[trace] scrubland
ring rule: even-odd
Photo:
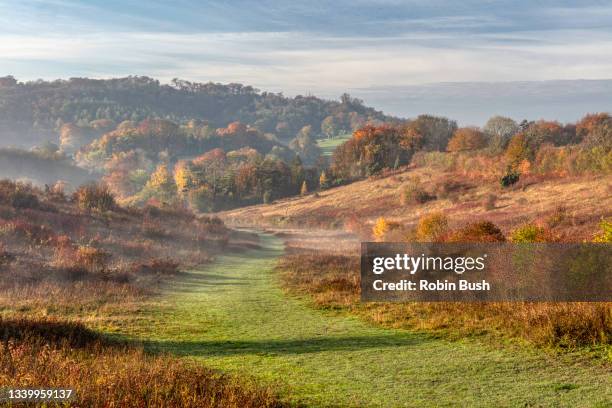
[[[198,217],[181,209],[149,206],[142,209],[119,207],[105,187],[97,185],[83,186],[70,196],[58,188],[42,189],[5,180],[0,182],[0,340],[0,387],[66,387],[75,389],[75,397],[70,403],[77,406],[235,406],[279,406],[272,393],[244,379],[226,376],[201,366],[163,355],[154,356],[144,352],[141,345],[115,339],[99,333],[113,331],[117,325],[129,324],[129,318],[155,300],[162,286],[171,279],[181,275],[184,268],[208,263],[223,250],[239,249],[241,237],[234,237],[218,218]]]

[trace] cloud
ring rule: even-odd
[[[387,87],[436,82],[535,80],[609,77],[612,70],[612,8],[596,2],[510,1],[345,1],[327,2],[315,0],[307,3],[274,1],[196,2],[129,2],[114,0],[87,3],[57,0],[0,2],[0,71],[24,79],[82,76],[108,77],[134,74],[154,76],[163,80],[179,77],[192,80],[247,83],[263,89],[294,94],[313,94],[335,97],[344,91],[369,87]]]

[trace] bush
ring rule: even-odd
[[[108,188],[108,187],[102,184],[89,184],[80,187],[73,195],[73,199],[82,210],[89,210],[110,211],[116,208],[115,198]]]
[[[448,239],[449,242],[504,242],[505,238],[501,230],[493,223],[489,221],[482,221],[480,222],[471,223],[462,228],[451,233]]]
[[[464,193],[474,187],[472,185],[465,182],[454,180],[446,180],[441,183],[437,184],[435,188],[435,193],[437,197],[442,199],[455,197],[462,193]]]
[[[448,227],[448,219],[443,213],[430,213],[432,214],[425,215],[420,218],[415,231],[417,240],[423,242],[437,242],[447,233]]]
[[[375,240],[379,242],[384,242],[386,237],[390,232],[399,228],[399,224],[394,222],[389,222],[384,217],[379,217],[376,222],[372,229],[372,233]]]
[[[420,184],[419,180],[412,180],[405,185],[401,191],[400,200],[401,205],[422,204],[435,198],[435,197],[423,189]]]
[[[600,231],[594,238],[593,242],[602,243],[612,243],[612,220],[608,219],[602,219],[600,223]]]
[[[93,247],[85,246],[79,246],[76,252],[76,262],[79,267],[83,267],[90,272],[95,273],[101,272],[106,270],[108,265],[107,265],[111,257],[109,253]]]
[[[519,173],[515,171],[509,171],[508,173],[501,178],[500,183],[503,188],[508,187],[518,182],[520,177]]]
[[[526,224],[512,231],[510,238],[510,241],[516,243],[528,243],[545,242],[549,242],[556,241],[550,231],[542,227],[529,223],[531,224]]]
[[[0,200],[5,203],[9,203],[11,198],[15,191],[17,187],[15,182],[12,181],[7,179],[3,179],[1,180],[0,181]]]
[[[551,215],[547,217],[546,221],[546,225],[550,228],[554,228],[563,224],[567,222],[568,216],[567,209],[562,205],[558,205],[554,210]]]

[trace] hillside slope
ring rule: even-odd
[[[221,217],[230,224],[296,227],[348,228],[361,230],[364,239],[378,216],[403,224],[414,224],[424,214],[432,212],[443,212],[455,226],[474,221],[489,220],[498,225],[505,232],[517,225],[528,222],[550,222],[553,216],[559,217],[554,226],[558,232],[572,239],[590,239],[601,218],[612,215],[612,176],[607,175],[526,180],[509,189],[502,189],[497,180],[462,179],[455,174],[437,171],[426,167],[401,170],[390,176],[365,180],[298,198],[281,200],[268,205],[259,205],[221,213]],[[402,203],[401,194],[416,181],[429,196],[424,203]]]

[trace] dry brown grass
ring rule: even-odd
[[[137,347],[109,342],[78,323],[53,320],[33,320],[16,319],[0,321],[0,387],[19,387],[72,388],[75,394],[69,405],[84,407],[279,407],[283,406],[269,389],[262,388],[249,381],[236,379],[205,368],[197,364],[165,356],[149,356]]]
[[[360,290],[359,256],[355,251],[342,254],[326,252],[320,249],[315,250],[303,240],[294,241],[288,234],[289,253],[282,258],[277,267],[283,285],[289,292],[310,298],[316,307],[326,309],[342,309],[387,327],[406,328],[436,333],[453,338],[485,334],[493,338],[524,339],[537,346],[563,348],[612,345],[612,303],[540,303],[518,302],[474,303],[427,303],[421,302],[399,303],[360,303]],[[320,235],[317,240],[319,247],[332,245],[328,235]]]

